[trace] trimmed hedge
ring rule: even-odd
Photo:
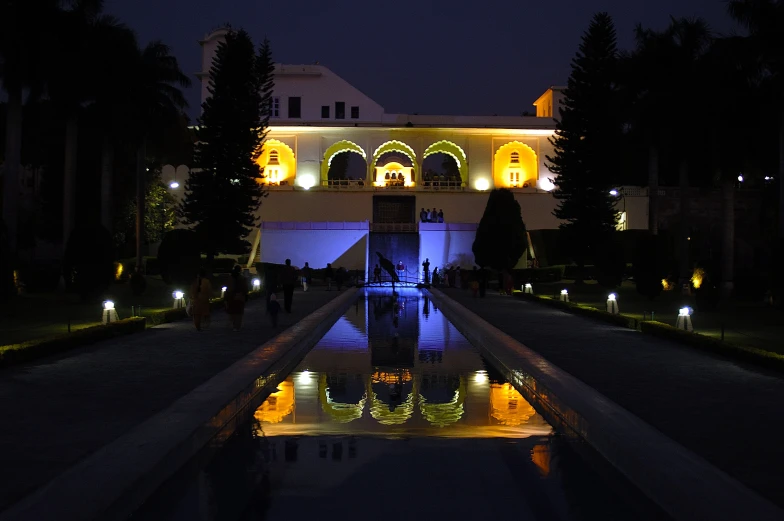
[[[185,308],[176,309],[172,308],[146,317],[133,317],[104,325],[99,325],[76,330],[71,333],[53,336],[5,346],[0,346],[0,367],[31,361],[40,358],[82,347],[115,337],[127,335],[143,331],[147,328],[166,323],[174,322],[188,318]],[[214,298],[210,300],[211,310],[215,311],[224,308],[224,298]],[[248,295],[248,299],[252,300],[260,297],[261,293],[257,291],[251,291]]]
[[[146,321],[141,317],[134,317],[103,325],[95,326],[77,330],[71,333],[0,347],[0,367],[29,361],[34,359],[59,353],[85,346],[104,340],[135,333],[144,330]]]
[[[551,298],[519,292],[514,294],[519,298],[532,301],[543,304],[575,314],[599,320],[616,326],[634,329],[638,328],[636,319],[620,314],[612,314],[593,307],[575,303],[565,302]]]
[[[512,273],[516,287],[526,282],[558,282],[562,280],[564,275],[565,269],[565,265],[558,265],[541,268],[533,268],[513,270]]]
[[[679,329],[667,324],[656,321],[647,321],[640,324],[641,332],[687,345],[691,347],[737,359],[758,364],[771,369],[784,370],[784,355],[755,348],[735,344],[704,335]]]

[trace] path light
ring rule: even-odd
[[[565,302],[569,302],[569,298],[568,291],[567,289],[562,289],[560,295],[560,301]]]
[[[693,327],[691,319],[691,316],[693,312],[692,308],[686,306],[679,309],[679,312],[676,324],[676,328],[688,331],[693,331]]]
[[[227,290],[227,286],[223,286],[221,289],[221,298],[225,298],[225,293]]]
[[[607,298],[606,305],[606,312],[613,314],[619,314],[619,309],[617,299],[617,295],[614,293],[610,293]]]
[[[739,182],[743,182],[744,180],[744,179],[743,175],[738,175],[737,179]]]
[[[258,278],[254,278],[252,281],[252,285],[254,290],[258,291],[260,289],[261,283],[260,279]]]
[[[176,180],[172,180],[174,181],[171,181],[170,185],[169,185],[171,189],[176,189],[180,186],[178,182]]]
[[[525,283],[523,287],[524,294],[533,294],[532,285],[531,283]]]
[[[174,299],[173,307],[174,309],[185,308],[185,302],[184,293],[178,290],[173,292],[172,295]]]
[[[609,194],[613,196],[618,196],[619,192],[615,189],[611,189],[613,190],[610,190]]]
[[[103,302],[103,310],[102,323],[105,324],[118,321],[119,319],[115,306],[114,301],[108,300]]]

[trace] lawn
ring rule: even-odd
[[[739,300],[724,304],[715,311],[702,311],[697,308],[692,316],[692,320],[695,332],[721,339],[723,327],[725,341],[784,354],[784,310],[768,306],[761,302]],[[619,309],[622,314],[642,320],[644,315],[650,321],[652,311],[657,321],[675,326],[679,309],[685,306],[696,307],[694,296],[685,296],[678,290],[665,291],[653,301],[637,292],[634,284],[628,281],[623,283],[622,287],[614,291],[617,295]],[[558,296],[563,288],[568,290],[570,301],[605,310],[608,291],[591,280],[579,286],[569,279],[556,283],[538,283],[533,286],[534,292],[539,295]]]
[[[33,293],[20,295],[0,308],[0,346],[66,333],[75,330],[101,324],[102,314],[102,306],[101,301],[82,303],[77,295],[60,291],[48,293]],[[147,316],[173,307],[172,291],[179,289],[187,291],[187,288],[168,286],[157,276],[147,276],[147,290],[140,296],[134,296],[128,283],[116,283],[109,288],[104,298],[113,301],[120,318],[127,318],[134,315]],[[220,287],[226,283],[228,275],[215,275],[212,281],[216,296],[220,296]],[[132,314],[132,306],[137,309]]]

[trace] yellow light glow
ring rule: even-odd
[[[501,146],[495,153],[493,163],[493,175],[495,187],[517,187],[532,186],[536,183],[538,162],[535,151],[528,145],[517,141],[512,141]]]
[[[534,409],[510,383],[502,384],[491,384],[490,402],[491,406],[491,416],[497,420],[503,425],[510,426],[517,426],[525,423],[531,419],[536,413]]]
[[[285,381],[278,385],[277,392],[271,394],[259,408],[255,411],[254,416],[258,421],[266,423],[279,423],[294,411],[295,397],[294,385],[291,378],[287,378]]]
[[[115,262],[115,281],[120,281],[121,279],[124,268],[122,263],[117,262],[116,264]]]
[[[376,166],[375,169],[376,170],[375,175],[374,186],[385,186],[390,183],[394,183],[396,180],[392,178],[393,174],[397,180],[402,173],[404,181],[403,186],[408,187],[414,186],[412,167],[406,167],[397,162],[390,162],[383,166]]]
[[[691,283],[695,289],[699,289],[703,283],[705,277],[705,273],[704,269],[700,268],[695,268],[695,269],[691,278]]]
[[[275,185],[279,185],[287,182],[296,176],[296,160],[295,155],[291,147],[280,141],[275,139],[267,139],[262,146],[262,150],[256,161],[263,169],[263,177],[257,180],[260,184]]]
[[[489,181],[488,180],[484,178],[480,178],[475,181],[475,188],[480,191],[485,191],[489,189],[490,185]]]
[[[552,179],[547,177],[546,177],[540,180],[540,189],[547,191],[551,191],[555,189],[555,185]]]
[[[322,410],[331,416],[334,421],[338,423],[348,423],[357,419],[361,418],[367,399],[367,393],[365,393],[360,401],[356,404],[336,402],[332,400],[328,390],[327,379],[327,374],[322,372],[319,383],[319,398],[322,406]]]
[[[407,156],[412,162],[412,168],[414,172],[419,172],[419,164],[418,166],[416,155],[412,147],[400,141],[392,140],[383,143],[375,150],[369,165],[370,172],[372,175],[372,171],[381,155],[391,152],[398,152]],[[411,175],[407,177],[412,177]]]
[[[316,184],[316,180],[314,176],[310,174],[304,174],[298,177],[298,184],[307,191]]]
[[[406,369],[399,372],[389,372],[377,371],[373,373],[371,382],[372,384],[383,383],[387,384],[406,383],[412,381],[412,375],[410,371]]]
[[[532,448],[531,457],[532,461],[543,475],[544,476],[548,476],[550,472],[551,460],[551,453],[549,447],[545,445],[537,445]]]
[[[352,152],[358,154],[367,162],[367,155],[364,149],[355,143],[347,140],[341,140],[328,147],[324,154],[324,158],[321,164],[320,173],[320,177],[322,181],[326,181],[328,178],[328,173],[331,162],[336,155],[345,152]]]
[[[672,289],[672,284],[666,279],[662,279],[661,283],[664,291],[668,291]]]

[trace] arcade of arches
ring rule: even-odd
[[[320,169],[320,184],[330,185],[330,167],[337,156],[346,153],[351,154],[351,162],[356,161],[355,154],[361,158],[366,167],[366,173],[350,175],[346,182],[351,181],[365,186],[410,188],[422,184],[428,185],[434,182],[456,182],[465,187],[469,178],[468,158],[464,150],[454,143],[444,140],[433,143],[426,148],[422,156],[423,161],[432,156],[450,156],[458,172],[448,175],[432,171],[422,172],[424,164],[420,165],[414,149],[403,142],[395,140],[384,142],[370,156],[360,145],[343,139],[331,145],[325,150]],[[538,179],[538,155],[530,145],[517,141],[511,141],[498,146],[492,158],[493,182],[494,187],[523,188],[535,185]],[[296,160],[294,152],[289,146],[278,140],[268,138],[257,161],[264,169],[264,176],[259,182],[271,185],[292,185],[296,175]]]

